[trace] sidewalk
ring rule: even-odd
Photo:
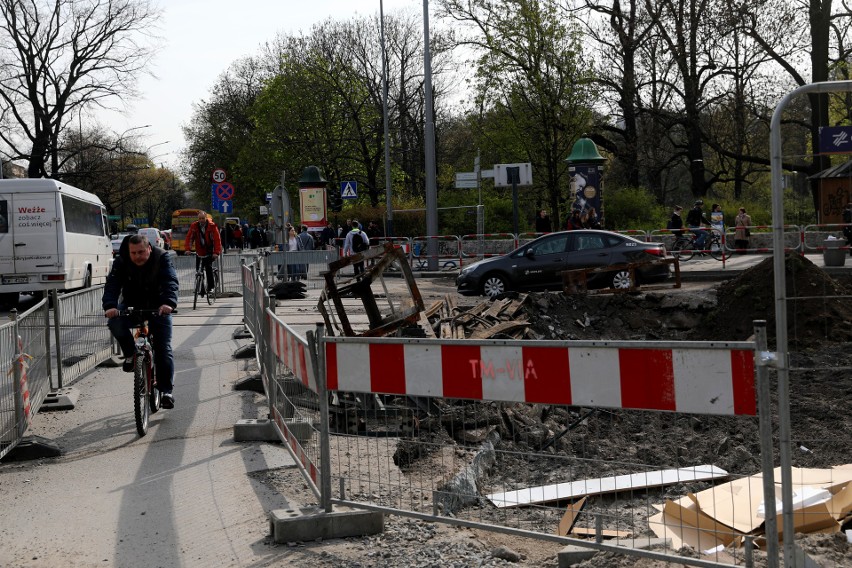
[[[239,566],[266,564],[282,553],[271,544],[267,514],[272,509],[293,507],[281,493],[275,492],[252,476],[252,472],[295,466],[284,445],[233,441],[233,426],[238,419],[265,417],[265,399],[252,393],[232,390],[235,382],[247,376],[247,360],[232,359],[234,351],[251,340],[232,340],[232,332],[241,326],[242,298],[226,298],[194,311],[187,302],[180,303],[174,329],[176,408],[152,414],[150,432],[142,439],[136,435],[132,406],[132,376],[117,368],[100,367],[73,385],[81,394],[75,410],[37,414],[29,433],[47,438],[62,447],[62,457],[0,464],[0,506],[4,521],[0,527],[0,566],[31,567],[74,566],[116,566],[121,568]]]

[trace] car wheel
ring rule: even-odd
[[[507,279],[499,274],[493,273],[487,275],[483,278],[482,291],[483,295],[493,298],[500,294],[504,293],[508,290]]]
[[[615,289],[630,289],[633,284],[628,270],[618,270],[613,274],[612,278],[611,287]]]

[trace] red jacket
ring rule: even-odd
[[[195,221],[191,225],[186,238],[189,250],[194,249],[199,256],[206,256],[210,254],[217,255],[222,255],[222,249],[221,240],[218,227],[212,221],[208,220],[206,224],[206,228],[204,232],[204,243],[201,242],[201,230],[199,221]]]

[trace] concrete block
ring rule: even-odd
[[[241,359],[254,358],[256,353],[256,347],[254,343],[242,346],[236,349],[233,355],[234,359]]]
[[[234,386],[234,390],[243,391],[250,391],[262,394],[265,392],[262,377],[259,375],[253,375],[237,381]]]
[[[377,534],[383,531],[384,516],[381,512],[353,510],[338,510],[327,513],[317,507],[309,507],[297,509],[283,509],[273,510],[270,514],[270,532],[276,543],[300,542],[313,541],[319,539],[344,538]]]
[[[595,556],[599,551],[595,549],[587,548],[577,545],[568,545],[558,553],[558,568],[569,568],[578,564]],[[637,540],[624,539],[605,541],[608,544],[625,548],[625,555],[629,555],[629,549],[648,549],[656,547],[670,546],[670,539],[664,539],[654,538],[652,539],[635,539]]]
[[[255,441],[280,441],[274,428],[272,421],[263,419],[240,419],[234,426],[234,440],[238,442]]]
[[[68,387],[55,390],[48,393],[39,409],[39,412],[49,411],[66,410],[74,409],[79,398],[79,390],[73,387]]]
[[[303,445],[310,440],[314,432],[314,428],[312,423],[297,421],[284,421],[286,427],[299,442],[299,443]]]

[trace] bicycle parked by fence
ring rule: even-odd
[[[148,430],[150,414],[156,413],[160,409],[161,399],[161,394],[157,387],[156,371],[152,338],[147,318],[158,315],[158,310],[139,310],[131,307],[120,311],[119,315],[132,318],[136,321],[134,335],[135,351],[133,357],[134,382],[133,391],[133,402],[135,423],[137,431],[140,437],[145,436]],[[171,314],[176,314],[178,310],[173,310]]]
[[[199,296],[206,297],[208,305],[214,305],[216,298],[216,291],[219,286],[219,272],[215,262],[212,265],[214,284],[211,290],[206,290],[206,277],[203,259],[212,258],[212,254],[207,256],[201,257],[202,261],[198,263],[195,277],[193,303],[193,310],[195,310]]]
[[[672,256],[676,257],[683,262],[690,260],[696,255],[702,256],[708,254],[716,260],[722,261],[724,254],[720,233],[711,230],[705,241],[704,247],[701,250],[696,248],[697,235],[685,229],[684,231],[677,235],[669,250]]]

